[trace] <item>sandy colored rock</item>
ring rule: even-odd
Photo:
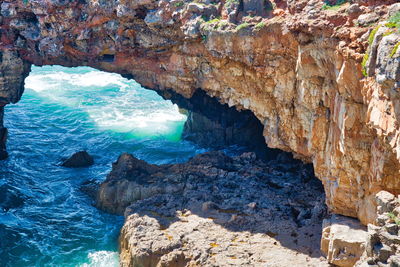
[[[367,234],[366,227],[360,224],[357,220],[337,215],[333,215],[330,219],[325,219],[323,223],[323,229],[321,241],[321,250],[326,256],[329,263],[343,267],[352,267],[362,256],[365,250],[365,245],[367,238]]]

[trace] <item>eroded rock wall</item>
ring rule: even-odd
[[[28,74],[30,70],[30,64],[26,62],[20,58],[18,52],[10,49],[4,48],[0,52],[0,160],[7,158],[8,154],[6,150],[6,145],[8,130],[4,126],[4,106],[9,103],[15,103],[20,100],[24,90],[24,81]]]
[[[15,1],[2,0],[1,5],[1,51],[14,54],[20,67],[11,74],[2,69],[3,76],[19,85],[27,73],[29,64],[43,65],[56,64],[67,66],[86,65],[132,77],[144,86],[158,91],[172,90],[189,99],[198,88],[231,106],[252,111],[263,124],[265,140],[268,146],[291,152],[303,161],[313,163],[316,175],[324,184],[328,206],[333,212],[358,218],[365,223],[373,221],[376,213],[373,195],[382,189],[400,194],[399,175],[397,107],[399,60],[398,52],[385,59],[400,38],[396,32],[375,40],[369,52],[368,78],[363,77],[361,62],[367,47],[369,31],[381,20],[386,19],[394,1],[355,1],[354,5],[344,4],[339,10],[323,9],[323,1],[264,1],[272,10],[259,13],[253,11],[254,1],[248,1],[247,9],[238,1],[202,1],[195,3],[190,1],[120,0],[96,0],[74,1],[40,0]],[[16,102],[19,98],[22,87],[3,83],[0,93],[3,102]]]

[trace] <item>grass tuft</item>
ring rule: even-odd
[[[388,23],[387,23],[384,25],[390,28],[394,28],[398,30],[400,30],[400,11],[398,11],[398,12],[389,18]]]
[[[250,24],[246,22],[244,23],[243,23],[239,25],[236,27],[236,31],[238,31],[245,28],[247,28],[251,25]]]
[[[380,24],[379,26],[378,26],[372,30],[369,36],[368,41],[369,45],[373,45],[372,44],[375,38],[375,36],[377,32],[381,26]]]
[[[366,77],[368,76],[366,68],[367,60],[368,62],[369,56],[368,51],[367,51],[364,56],[361,64],[362,68],[362,74]]]
[[[266,25],[266,23],[262,21],[263,22],[260,22],[257,24],[255,26],[256,29],[260,29],[265,27]]]
[[[398,42],[394,47],[391,52],[390,57],[393,58],[393,57],[396,53],[400,45],[400,42]]]

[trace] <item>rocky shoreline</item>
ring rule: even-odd
[[[239,156],[229,157],[219,150],[198,155],[185,163],[165,165],[151,165],[128,154],[122,154],[105,181],[101,184],[97,195],[96,206],[106,211],[125,215],[125,223],[120,236],[120,246],[121,266],[296,266],[328,266],[326,260],[321,257],[319,245],[322,228],[322,221],[327,212],[325,204],[322,184],[313,175],[311,167],[289,157],[283,153],[277,159],[268,162],[257,159],[254,153],[245,153]]]
[[[120,266],[169,267],[210,266],[324,266],[397,267],[400,263],[400,198],[385,191],[379,192],[376,196],[378,207],[376,224],[366,227],[355,219],[329,213],[325,203],[322,184],[313,175],[312,167],[281,153],[276,159],[268,161],[257,159],[255,153],[249,152],[232,157],[219,150],[197,155],[184,163],[160,165],[153,165],[125,153],[121,155],[104,182],[97,186],[89,182],[81,188],[93,197],[97,207],[108,212],[125,216],[125,222],[119,236],[120,256]]]

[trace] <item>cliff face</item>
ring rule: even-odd
[[[189,1],[119,0],[87,0],[73,1],[47,0],[9,1],[5,0],[1,2],[1,48],[2,54],[0,99],[3,104],[18,101],[23,91],[22,85],[31,64],[41,65],[56,64],[67,66],[80,66],[85,65],[131,77],[148,88],[163,92],[171,89],[189,99],[198,88],[231,106],[252,111],[263,124],[265,140],[268,146],[290,152],[304,161],[313,163],[316,175],[324,184],[328,206],[333,212],[358,218],[365,223],[374,221],[375,214],[374,194],[382,189],[398,194],[400,190],[400,144],[398,118],[399,111],[398,95],[400,68],[400,51],[394,50],[400,39],[399,33],[384,26],[380,27],[368,50],[369,57],[366,66],[367,78],[363,77],[361,61],[368,45],[368,32],[400,7],[392,1],[355,1],[354,5],[344,4],[339,11],[323,7],[323,2],[318,0],[308,1],[201,1],[194,3]]]

